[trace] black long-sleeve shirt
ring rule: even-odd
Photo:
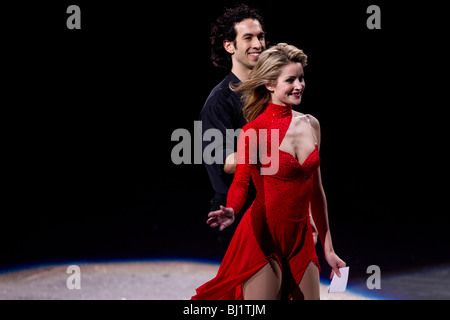
[[[206,130],[214,128],[218,130],[222,133],[223,141],[221,150],[222,156],[221,163],[208,164],[204,162],[207,171],[212,185],[216,193],[226,195],[233,179],[234,175],[225,173],[223,169],[226,157],[232,153],[237,152],[237,137],[235,137],[232,144],[228,143],[227,149],[227,129],[241,129],[246,123],[242,113],[242,104],[239,95],[230,89],[229,84],[241,82],[231,71],[211,92],[206,101],[200,113],[200,119],[202,122],[202,137]],[[211,142],[202,140],[202,152]],[[231,144],[235,147],[233,149],[229,148]]]

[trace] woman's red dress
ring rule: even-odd
[[[282,287],[282,298],[288,298],[292,292],[299,284],[308,265],[312,261],[320,268],[315,248],[309,216],[309,208],[313,186],[313,176],[321,163],[317,146],[301,165],[290,153],[279,150],[279,157],[272,161],[279,161],[278,173],[272,174],[261,174],[260,168],[266,168],[271,165],[251,162],[255,148],[251,148],[250,139],[243,139],[243,133],[248,134],[250,129],[258,134],[258,147],[265,143],[270,156],[272,136],[278,132],[278,146],[280,145],[292,120],[292,108],[288,106],[281,106],[270,103],[266,109],[254,120],[244,126],[239,143],[245,143],[245,152],[239,153],[245,156],[245,161],[239,157],[234,179],[227,196],[227,207],[232,207],[236,213],[241,210],[247,196],[249,179],[252,178],[257,192],[256,198],[241,220],[221,264],[216,277],[199,287],[193,300],[207,300],[211,299],[236,300],[243,299],[242,284],[268,263],[269,258],[275,259],[281,267],[283,280]]]

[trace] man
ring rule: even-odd
[[[223,134],[222,164],[216,163],[210,165],[205,163],[206,168],[212,185],[215,191],[215,195],[211,201],[211,211],[219,209],[220,205],[225,206],[228,190],[231,184],[236,165],[237,138],[232,144],[235,149],[227,149],[226,138],[226,130],[231,129],[235,130],[243,127],[246,122],[242,113],[242,105],[239,96],[229,88],[229,84],[247,80],[252,69],[257,62],[260,54],[266,47],[263,25],[263,19],[257,10],[250,8],[246,5],[241,5],[235,8],[227,9],[217,20],[212,27],[211,34],[212,51],[211,58],[214,66],[232,70],[212,91],[206,101],[200,113],[200,119],[202,123],[202,134],[207,130],[213,128],[219,130]],[[238,215],[238,221],[233,226],[222,231],[214,229],[220,246],[224,254],[233,235],[240,218],[254,199],[254,188],[251,187],[246,205]],[[203,150],[208,146],[209,142],[203,142]]]

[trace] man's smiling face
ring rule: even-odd
[[[247,19],[235,24],[235,28],[237,36],[234,42],[229,44],[232,55],[233,62],[241,65],[241,67],[245,67],[251,69],[255,66],[262,51],[265,51],[265,37],[261,25],[258,20]]]

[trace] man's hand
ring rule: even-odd
[[[224,172],[228,174],[234,174],[236,169],[237,159],[237,152],[230,154],[226,157],[224,167]]]

